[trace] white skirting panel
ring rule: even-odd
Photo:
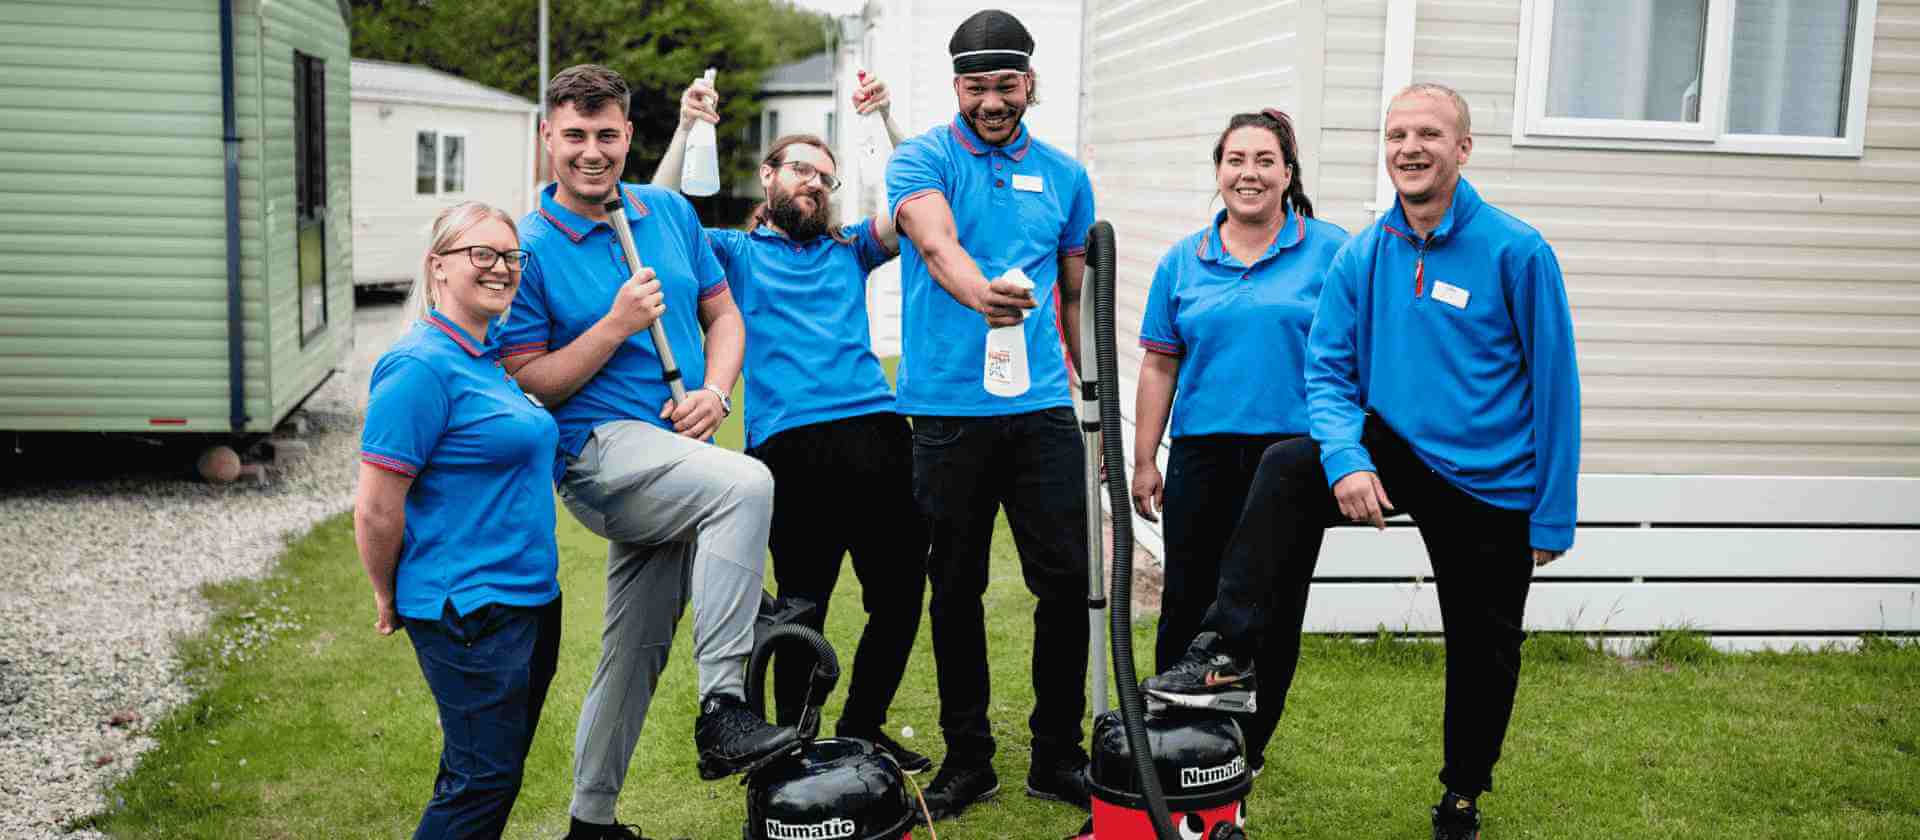
[[[1528,598],[1525,625],[1528,630],[1634,634],[1680,629],[1711,633],[1798,635],[1834,633],[1912,633],[1920,630],[1920,582],[1890,584],[1660,583],[1569,583],[1539,581]],[[1322,583],[1312,586],[1305,625],[1310,632],[1372,633],[1383,627],[1392,632],[1437,632],[1442,630],[1436,592],[1431,582],[1407,583]]]

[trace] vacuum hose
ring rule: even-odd
[[[781,645],[803,651],[811,650],[815,662],[808,693],[809,702],[797,727],[802,740],[811,740],[818,736],[820,706],[836,685],[841,673],[835,651],[820,633],[804,625],[792,623],[778,623],[759,629],[748,667],[747,700],[752,710],[766,720],[764,689],[766,673],[774,648]]]
[[[1096,222],[1089,230],[1086,259],[1094,282],[1095,331],[1102,451],[1112,518],[1113,552],[1111,575],[1109,636],[1120,712],[1149,816],[1158,840],[1178,840],[1144,727],[1146,711],[1134,667],[1131,618],[1131,565],[1133,550],[1131,502],[1124,458],[1119,404],[1115,325],[1115,245],[1112,225],[1104,220]]]

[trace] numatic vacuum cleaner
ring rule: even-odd
[[[762,611],[756,625],[756,641],[748,667],[748,703],[765,717],[765,674],[776,645],[784,654],[809,653],[814,661],[805,707],[798,726],[802,741],[795,748],[765,759],[747,770],[742,783],[747,789],[746,819],[741,836],[747,840],[910,840],[921,805],[907,787],[903,773],[892,758],[865,740],[850,738],[817,739],[822,704],[840,677],[835,651],[818,632],[797,622],[815,608],[803,598],[780,602],[763,593]]]
[[[1091,580],[1089,605],[1093,618],[1092,668],[1096,718],[1088,772],[1093,814],[1077,840],[1246,840],[1244,800],[1251,786],[1240,727],[1230,716],[1177,710],[1150,716],[1143,702],[1133,662],[1130,601],[1133,543],[1130,499],[1123,456],[1114,325],[1116,253],[1112,226],[1101,220],[1088,231],[1087,281],[1093,288],[1093,305],[1082,310],[1083,369],[1090,357],[1097,359],[1092,378],[1082,369],[1082,429],[1087,441],[1088,520]],[[1106,711],[1098,615],[1108,604],[1100,590],[1103,561],[1099,473],[1103,462],[1112,517],[1113,549],[1109,634],[1119,715]]]

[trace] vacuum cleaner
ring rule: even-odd
[[[796,747],[761,760],[746,770],[742,783],[747,789],[746,817],[742,833],[743,840],[912,840],[912,829],[924,807],[909,790],[903,773],[892,757],[865,740],[854,738],[818,738],[822,704],[840,678],[836,653],[820,633],[798,622],[816,607],[805,599],[778,600],[764,592],[749,665],[747,699],[753,710],[765,717],[765,675],[775,647],[813,657],[806,704],[797,727],[801,737]]]
[[[1088,521],[1091,589],[1088,602],[1094,630],[1091,655],[1096,717],[1088,776],[1093,814],[1075,840],[1245,840],[1245,798],[1252,787],[1243,733],[1233,716],[1174,708],[1150,714],[1141,695],[1133,661],[1131,609],[1132,519],[1122,440],[1114,324],[1116,251],[1112,225],[1099,220],[1089,230],[1086,258],[1094,305],[1081,309],[1082,366],[1090,356],[1097,361],[1090,377],[1082,370],[1081,419],[1087,446]],[[1119,712],[1106,711],[1098,615],[1109,603],[1100,589],[1103,565],[1100,478],[1103,464],[1112,519],[1113,555],[1108,632]]]

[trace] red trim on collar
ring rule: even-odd
[[[1031,148],[1033,142],[1031,131],[1022,125],[1017,128],[1023,141],[1017,149],[1007,149],[1007,155],[1016,162],[1021,162]]]
[[[631,208],[639,218],[644,218],[650,215],[650,211],[646,204],[628,187],[622,185],[621,190],[626,199],[627,206]]]
[[[478,347],[464,334],[462,330],[441,320],[437,313],[434,313],[425,321],[445,333],[472,357],[480,357],[484,352]]]
[[[539,211],[540,215],[569,238],[573,243],[578,243],[584,239],[584,234],[575,231],[562,222],[545,208],[541,207]]]
[[[1211,235],[1215,225],[1211,224],[1203,231],[1196,250],[1196,257],[1203,260],[1206,259],[1206,254]]]
[[[1382,228],[1410,243],[1414,243],[1415,239],[1410,235],[1397,229],[1391,225],[1382,223]]]
[[[949,125],[950,132],[956,141],[960,142],[971,154],[978,155],[985,153],[980,149],[975,147],[968,139],[960,128],[957,117],[956,120]]]
[[[1294,215],[1296,219],[1296,228],[1297,234],[1296,238],[1288,247],[1297,245],[1304,241],[1305,236],[1304,223],[1304,216],[1296,211]]]

